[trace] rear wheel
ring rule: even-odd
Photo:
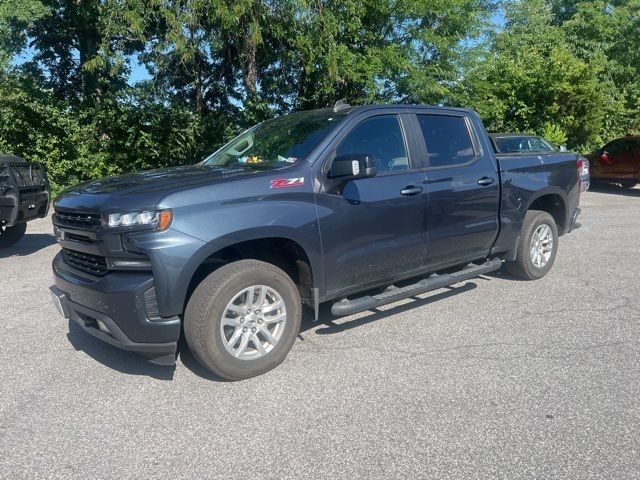
[[[296,286],[285,272],[271,264],[254,260],[242,260],[224,266],[207,276],[193,293],[185,311],[184,325],[186,340],[192,352],[202,365],[217,375],[234,380],[249,378],[269,371],[282,362],[292,347],[299,330],[302,312],[300,298]]]
[[[552,267],[556,256],[558,245],[558,233],[555,221],[549,213],[543,211],[531,210],[526,213],[521,233],[516,259],[505,263],[507,270],[516,277],[527,280],[533,280],[541,278],[547,274]]]
[[[21,223],[9,227],[0,225],[0,248],[6,248],[16,243],[25,235],[27,224],[25,223]]]

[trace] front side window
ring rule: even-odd
[[[398,117],[394,115],[384,115],[370,118],[363,121],[350,131],[336,149],[336,156],[351,155],[369,155],[375,163],[377,172],[409,170],[409,162],[403,134]]]
[[[464,117],[444,115],[429,114],[425,115],[418,115],[419,124],[423,134],[426,145],[430,167],[439,167],[463,164],[472,161],[475,157],[475,152],[469,130]]]
[[[287,115],[266,121],[246,131],[206,159],[202,163],[206,165],[237,167],[266,170],[286,167],[306,159],[311,152],[336,125],[344,119],[346,113],[338,113],[331,110],[316,110]]]

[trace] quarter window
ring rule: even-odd
[[[398,117],[394,115],[384,115],[370,118],[363,121],[351,130],[336,149],[336,155],[365,154],[371,157],[374,161],[378,172],[409,170],[409,161],[402,131]]]
[[[418,119],[426,144],[430,168],[455,165],[467,163],[475,158],[475,153],[472,140],[464,117],[445,115],[418,115]]]

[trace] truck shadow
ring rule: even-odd
[[[27,256],[56,243],[55,237],[52,234],[36,233],[31,234],[27,233],[19,242],[12,246],[5,249],[0,249],[0,258],[6,258],[14,256]]]
[[[513,275],[507,271],[504,265],[502,268],[496,271],[492,272],[485,273],[484,276],[489,278],[493,278],[519,282],[530,282],[530,280],[526,280]]]
[[[232,383],[234,381],[223,378],[205,369],[193,355],[189,349],[184,336],[185,335],[181,335],[178,345],[179,358],[182,364],[194,374],[204,379],[221,383]]]
[[[640,197],[640,188],[623,188],[617,184],[601,183],[591,183],[589,190],[589,192],[602,193],[613,194],[623,196],[636,197]]]
[[[314,321],[313,312],[309,309],[304,309],[299,339],[304,342],[304,333],[315,329],[315,334],[322,335],[341,333],[398,314],[430,304],[475,289],[478,285],[471,280],[458,287],[449,286],[443,291],[424,298],[418,296],[409,297],[413,301],[389,307],[385,310],[374,309],[355,319],[344,321],[347,317],[335,317],[330,313],[331,303],[321,305],[318,322]],[[76,351],[82,351],[96,361],[112,369],[125,374],[147,376],[161,380],[173,380],[176,367],[155,365],[132,353],[117,348],[101,341],[84,332],[75,322],[69,320],[69,330],[67,338]],[[203,367],[191,353],[182,334],[178,344],[178,359],[190,371],[201,378],[217,382],[230,382],[210,372]]]
[[[150,377],[161,380],[172,380],[175,372],[175,366],[164,366],[153,364],[142,358],[130,352],[125,351],[108,344],[97,339],[83,331],[81,327],[74,322],[70,320],[67,338],[76,351],[82,351],[96,361],[110,368],[119,372],[131,375],[141,375]]]
[[[393,306],[384,310],[377,309],[372,309],[368,315],[359,317],[352,320],[342,321],[345,317],[334,317],[331,313],[331,303],[321,305],[318,323],[314,321],[312,312],[306,311],[302,323],[300,331],[300,338],[304,341],[303,333],[309,330],[316,329],[315,334],[322,335],[339,333],[368,324],[387,317],[425,306],[461,293],[467,292],[476,288],[477,284],[471,281],[468,281],[459,287],[450,286],[446,287],[444,291],[437,293],[426,298],[422,298],[418,296],[408,297],[414,301]],[[318,325],[323,325],[325,326],[317,329]]]
[[[304,333],[310,330],[317,329],[315,333],[324,335],[344,332],[393,315],[424,306],[436,301],[443,300],[452,296],[475,289],[478,285],[473,282],[468,282],[459,287],[444,287],[448,289],[427,298],[410,297],[413,301],[392,307],[384,311],[377,309],[371,310],[371,314],[341,323],[335,323],[349,317],[335,317],[330,313],[331,303],[321,304],[319,319],[316,323],[312,310],[307,308],[303,309],[303,316],[298,340],[304,341]],[[230,382],[214,374],[202,367],[189,350],[182,335],[179,344],[179,356],[183,365],[197,375],[205,379],[218,382]]]

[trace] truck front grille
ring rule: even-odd
[[[54,217],[54,223],[68,227],[86,229],[92,229],[100,226],[101,224],[100,215],[96,213],[79,213],[56,210]]]
[[[44,185],[44,177],[42,167],[37,164],[32,164],[26,163],[24,164],[20,164],[12,165],[11,167],[16,183],[19,188],[28,187],[38,187]]]
[[[109,271],[107,265],[106,258],[102,256],[94,255],[63,248],[62,250],[65,263],[78,270],[95,275],[100,276],[106,275]]]

